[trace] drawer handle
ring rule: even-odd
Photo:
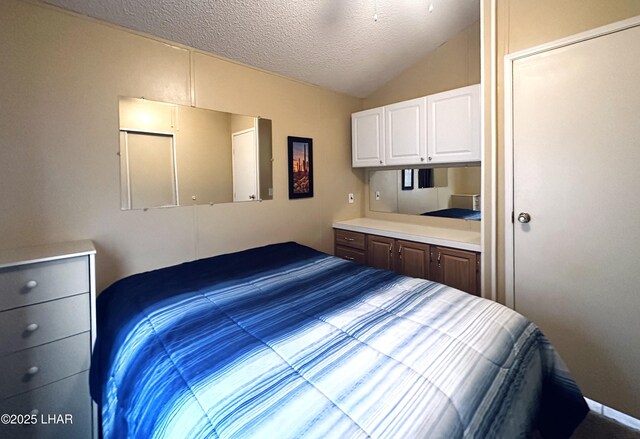
[[[344,237],[345,242],[346,241],[350,241],[350,242],[355,240],[355,238]]]
[[[356,259],[353,257],[349,256],[345,256],[345,260],[346,259],[350,261],[354,261]]]
[[[36,375],[39,371],[39,367],[35,366],[31,366],[27,371],[27,375],[32,376]]]
[[[39,325],[35,323],[31,323],[33,324],[29,324],[25,329],[26,332],[31,333],[32,333],[39,329]]]
[[[31,280],[27,282],[25,286],[26,286],[27,289],[33,289],[38,285],[37,281],[33,280]]]

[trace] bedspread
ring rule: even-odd
[[[162,437],[357,438],[362,437],[425,438],[526,438],[536,426],[545,437],[568,437],[588,411],[583,397],[556,352],[538,328],[522,316],[501,305],[440,284],[361,266],[294,243],[283,243],[200,260],[125,278],[105,290],[98,298],[98,335],[91,366],[91,392],[101,409],[103,437]]]

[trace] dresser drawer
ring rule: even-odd
[[[87,371],[8,399],[0,401],[0,414],[19,415],[35,414],[35,425],[1,425],[0,430],[3,438],[36,438],[40,439],[73,438],[83,439],[92,437],[92,421],[91,402],[89,394],[89,382],[88,371]],[[51,422],[53,415],[70,415],[73,423],[55,423]]]
[[[10,353],[40,345],[90,330],[90,316],[89,293],[43,303],[17,308],[11,310],[0,312],[0,356]]]
[[[338,245],[337,245],[335,249],[335,256],[351,261],[353,261],[362,264],[366,264],[366,259],[364,250],[355,249]]]
[[[86,256],[23,265],[0,269],[0,311],[59,298],[89,292],[90,286],[88,260]]]
[[[88,369],[90,362],[90,333],[86,332],[71,337],[15,353],[0,358],[0,400],[16,395],[70,376]]]
[[[355,248],[363,250],[365,249],[365,234],[357,232],[335,229],[335,242],[336,246],[343,246]]]

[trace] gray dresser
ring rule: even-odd
[[[86,240],[0,251],[0,417],[0,438],[97,438],[97,422],[96,409],[90,398],[88,372],[95,332],[95,249],[91,241]]]

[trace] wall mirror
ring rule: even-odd
[[[371,211],[442,217],[480,221],[481,216],[480,207],[480,197],[481,179],[480,166],[423,169],[381,170],[373,170],[368,172],[369,190],[369,207]]]
[[[138,98],[121,97],[119,101],[121,192],[121,206],[122,210],[268,200],[273,198],[272,179],[272,148],[271,121],[267,119],[147,100]]]

